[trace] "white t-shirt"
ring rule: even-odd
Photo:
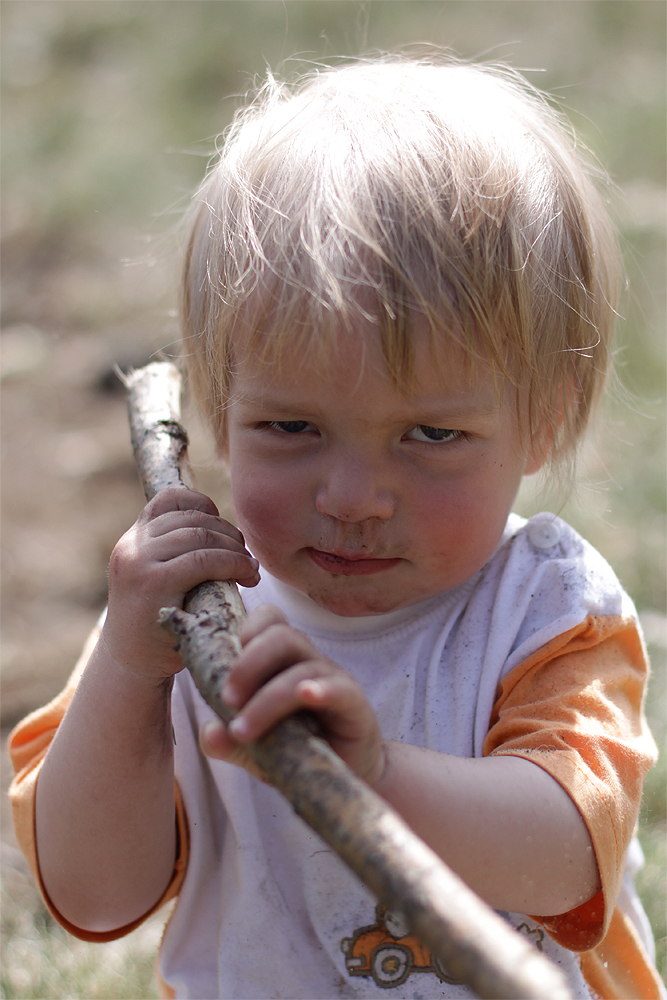
[[[190,848],[186,874],[161,947],[160,972],[179,998],[242,1000],[375,997],[422,998],[473,996],[466,986],[445,982],[434,970],[430,956],[394,917],[376,908],[376,902],[333,852],[295,814],[279,793],[231,764],[203,757],[198,748],[198,732],[213,714],[197,692],[187,670],[177,675],[173,697],[176,773],[188,820]],[[546,645],[592,616],[621,620],[635,615],[634,609],[605,560],[570,528],[552,515],[539,515],[527,523],[512,514],[496,554],[474,578],[450,592],[390,614],[357,618],[336,617],[264,572],[259,587],[242,592],[248,611],[265,602],[278,606],[292,624],[308,634],[321,651],[360,681],[378,718],[383,737],[466,758],[482,756],[500,681]],[[574,998],[593,996],[583,976],[577,954],[556,943],[534,919],[514,914],[506,917],[563,968]]]

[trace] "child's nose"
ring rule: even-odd
[[[371,463],[362,457],[355,458],[348,455],[340,457],[334,465],[329,467],[325,482],[320,485],[316,498],[316,508],[318,512],[341,521],[356,523],[372,518],[387,520],[393,516],[395,508],[395,498],[393,490],[383,484],[381,475],[373,468]]]

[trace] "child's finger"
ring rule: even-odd
[[[147,538],[145,529],[131,530],[119,540],[112,553],[109,570],[111,581],[123,579],[126,584],[156,593],[162,603],[167,595],[183,594],[206,580],[236,580],[246,586],[254,586],[259,580],[258,563],[238,540],[207,528],[191,528],[174,531],[156,538]]]
[[[187,552],[202,549],[217,548],[243,555],[256,562],[242,542],[223,531],[217,530],[215,524],[207,526],[203,525],[193,525],[178,527],[153,537],[151,541],[151,557],[158,561],[167,561]]]
[[[205,724],[200,732],[199,739],[199,743],[202,750],[206,755],[226,759],[233,753],[235,749],[238,750],[238,744],[229,736],[226,725],[221,721],[216,719]]]
[[[175,487],[162,490],[154,496],[144,508],[140,520],[150,520],[169,511],[182,510],[198,510],[219,517],[219,511],[212,499],[201,493],[181,487]]]
[[[374,782],[378,780],[384,766],[382,741],[376,718],[359,684],[348,674],[325,659],[298,664],[275,677],[253,697],[227,727],[227,738],[237,742],[239,748],[252,741],[259,739],[285,718],[300,710],[306,709],[316,713],[323,727],[323,734],[333,748],[364,780]]]
[[[234,552],[221,548],[200,548],[180,554],[163,564],[165,573],[177,581],[177,591],[186,593],[203,582],[208,581],[223,581],[234,580],[243,586],[254,587],[259,581],[260,577],[257,560],[247,554]]]
[[[360,723],[366,720],[366,699],[356,682],[347,674],[325,659],[317,659],[300,662],[277,674],[253,695],[230,724],[229,733],[242,744],[259,738],[281,720],[304,708],[310,708],[328,714],[332,732],[345,738],[357,738],[360,734]],[[335,722],[339,712],[347,716],[347,721]]]
[[[301,708],[309,709],[317,713],[330,735],[344,740],[348,739],[353,740],[358,739],[367,729],[372,711],[361,688],[355,680],[340,670],[321,677],[310,677],[298,682],[295,694]]]
[[[199,735],[199,742],[200,748],[205,755],[243,767],[250,773],[262,780],[263,776],[244,749],[228,735],[227,729],[222,721],[215,719],[205,724]]]
[[[144,529],[153,537],[160,537],[182,529],[199,528],[209,530],[227,538],[236,545],[246,547],[242,533],[230,523],[216,515],[209,512],[191,508],[179,510],[172,510],[166,511],[151,519],[146,523]]]
[[[319,657],[317,650],[306,636],[281,621],[275,624],[270,624],[246,643],[241,654],[232,666],[223,693],[223,698],[230,707],[238,708],[244,705],[257,689],[273,677],[294,664]]]
[[[258,635],[259,635],[272,625],[286,623],[286,618],[277,608],[271,605],[262,605],[251,612],[243,623],[240,633],[240,639],[243,646],[245,646]]]

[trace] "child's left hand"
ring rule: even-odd
[[[287,624],[283,615],[274,607],[262,606],[249,615],[241,632],[242,652],[231,669],[223,693],[224,702],[239,712],[229,726],[217,720],[209,722],[200,733],[200,745],[205,754],[239,765],[256,774],[256,769],[244,750],[244,745],[261,737],[278,722],[299,710],[306,709],[316,714],[322,728],[322,735],[350,768],[370,785],[374,785],[383,774],[385,763],[384,747],[377,721],[362,688],[347,672],[320,653],[307,637]]]

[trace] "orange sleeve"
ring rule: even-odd
[[[608,930],[603,940],[597,947],[580,955],[581,968],[585,979],[597,997],[610,1000],[665,1000],[665,989],[632,923],[617,906],[612,916]]]
[[[155,911],[178,893],[186,871],[188,852],[188,833],[187,820],[179,791],[176,786],[176,805],[178,850],[172,877],[163,895],[151,910],[133,923],[110,932],[90,932],[72,925],[54,907],[45,890],[40,875],[35,832],[35,796],[38,777],[49,747],[72,699],[79,681],[99,637],[100,630],[97,625],[88,638],[78,662],[63,691],[45,706],[30,714],[15,727],[9,738],[9,749],[15,773],[9,792],[17,841],[26,858],[50,912],[63,927],[76,937],[93,942],[102,942],[117,939],[133,930]]]
[[[634,619],[591,616],[578,626],[551,641],[510,672],[500,685],[483,751],[484,755],[508,754],[528,758],[551,774],[572,797],[589,829],[603,887],[595,897],[579,907],[562,915],[536,917],[559,944],[580,953],[600,944],[609,927],[623,874],[627,848],[636,826],[644,776],[657,757],[656,748],[643,716],[643,700],[648,668],[644,647]]]

